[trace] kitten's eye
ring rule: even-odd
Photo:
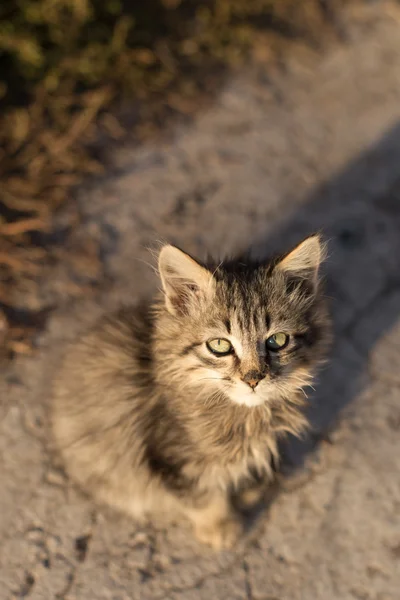
[[[220,338],[214,338],[216,339],[209,340],[206,344],[209,351],[216,355],[220,356],[224,356],[230,354],[233,349],[232,344],[228,340]]]
[[[278,351],[286,347],[289,341],[289,337],[287,334],[283,333],[276,333],[268,338],[266,341],[266,345],[267,349],[274,351]]]

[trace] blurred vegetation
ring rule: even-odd
[[[93,0],[0,0],[0,278],[3,282],[18,272],[34,273],[44,254],[44,248],[33,242],[32,233],[50,228],[52,211],[70,196],[71,188],[88,176],[103,171],[98,149],[108,140],[122,139],[134,131],[141,138],[151,133],[165,114],[192,114],[200,95],[216,83],[211,74],[240,64],[256,51],[267,60],[278,39],[292,40],[303,36],[316,41],[332,15],[331,8],[346,0]],[[131,109],[123,111],[124,102]]]

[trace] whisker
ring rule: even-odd
[[[217,377],[204,377],[197,380],[199,381],[212,380],[219,381],[221,382],[226,381],[225,379]]]

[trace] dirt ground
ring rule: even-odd
[[[227,600],[397,600],[400,596],[400,43],[400,11],[394,3],[370,2],[362,11],[347,14],[345,40],[320,56],[306,49],[286,61],[281,71],[270,74],[260,64],[226,84],[213,106],[188,127],[179,127],[171,138],[145,147],[122,150],[115,158],[115,170],[78,195],[80,221],[68,243],[69,260],[49,266],[39,294],[30,293],[29,286],[20,288],[20,304],[35,311],[53,307],[31,357],[19,358],[1,372],[0,497],[0,598],[83,600]],[[63,344],[104,311],[154,290],[157,284],[148,247],[155,248],[160,240],[169,240],[200,256],[207,251],[220,255],[251,245],[258,252],[281,250],[316,229],[322,229],[329,241],[330,256],[325,270],[337,335],[330,364],[320,378],[309,414],[315,429],[309,439],[287,447],[286,476],[277,497],[246,540],[232,552],[215,554],[193,541],[185,525],[164,530],[137,527],[132,521],[95,507],[73,488],[50,462],[46,449],[46,411],[49,376]],[[60,240],[70,208],[56,218]]]

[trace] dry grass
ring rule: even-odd
[[[2,0],[0,8],[0,307],[8,305],[7,289],[17,275],[35,276],[46,255],[45,248],[35,246],[32,232],[50,231],[53,212],[71,197],[71,189],[88,177],[102,172],[105,164],[99,157],[99,139],[120,141],[134,134],[140,139],[154,132],[164,116],[189,115],[196,111],[202,93],[207,94],[215,90],[217,78],[213,74],[236,67],[252,57],[260,61],[273,61],[282,49],[300,39],[315,43],[321,40],[321,34],[337,28],[336,16],[345,0],[175,0],[149,0],[140,3],[131,0],[80,0]],[[129,104],[135,120],[121,118],[122,106]]]

